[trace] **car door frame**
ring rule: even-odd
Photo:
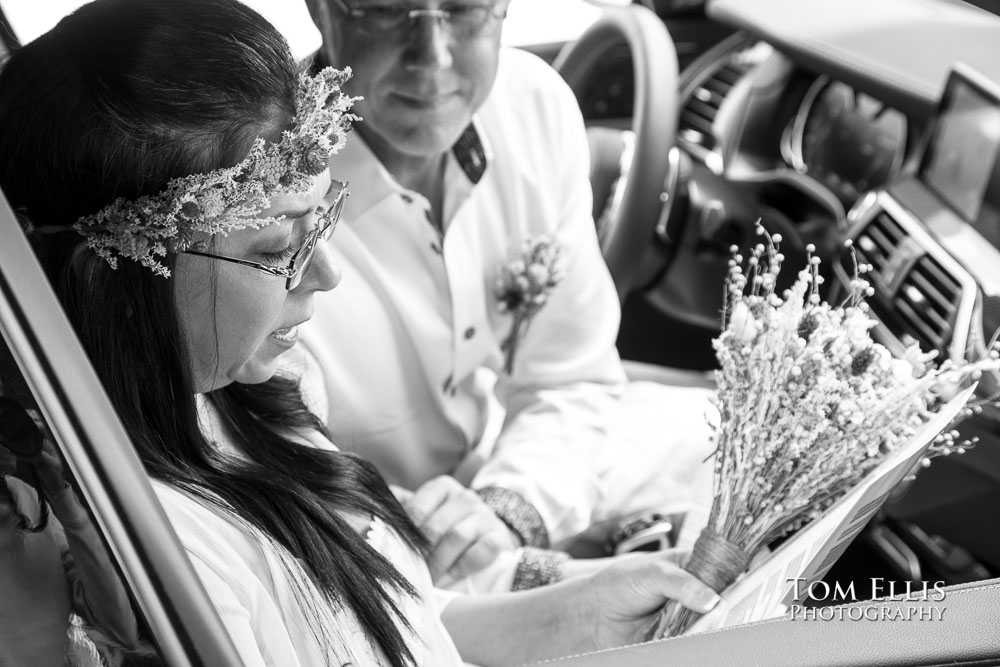
[[[229,667],[243,664],[233,644],[158,501],[145,470],[53,292],[5,196],[0,191],[0,334],[4,338],[94,516],[137,602],[165,662],[173,667]]]

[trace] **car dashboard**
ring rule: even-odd
[[[724,181],[726,192],[740,192],[734,201],[696,202],[698,207],[742,208],[800,248],[812,242],[840,280],[830,281],[833,299],[863,266],[875,292],[869,301],[880,341],[897,350],[915,340],[926,351],[937,351],[940,359],[985,355],[994,331],[1000,330],[1000,235],[996,209],[1000,174],[995,168],[1000,128],[1000,23],[999,17],[955,1],[903,1],[830,3],[761,1],[717,0],[708,4],[709,17],[738,29],[682,71],[677,144],[694,161],[694,181]]]

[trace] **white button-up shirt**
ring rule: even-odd
[[[333,177],[350,182],[350,195],[331,246],[344,278],[334,291],[317,294],[315,316],[302,333],[324,370],[330,404],[329,422],[339,446],[373,459],[390,481],[413,489],[432,477],[453,471],[484,438],[491,404],[498,399],[507,414],[490,456],[473,480],[473,488],[498,487],[514,491],[538,510],[553,543],[585,529],[603,493],[595,461],[604,441],[606,422],[626,379],[615,346],[620,314],[616,293],[600,251],[591,214],[588,149],[582,119],[574,96],[555,71],[530,53],[502,51],[495,88],[446,162],[443,236],[433,223],[428,200],[396,183],[356,132],[330,164]],[[501,267],[517,253],[524,239],[541,235],[554,236],[563,247],[565,277],[527,328],[510,375],[503,372],[505,358],[500,346],[511,330],[512,317],[499,311],[493,289]]]

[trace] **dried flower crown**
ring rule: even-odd
[[[328,165],[328,157],[343,146],[348,126],[356,117],[346,112],[355,100],[341,93],[342,84],[351,75],[348,67],[341,71],[328,67],[315,76],[300,74],[295,104],[296,112],[290,129],[283,132],[280,141],[268,145],[261,136],[256,139],[246,158],[235,166],[173,179],[159,193],[130,200],[120,198],[97,213],[80,219],[73,228],[88,239],[88,246],[116,269],[119,257],[129,258],[149,268],[156,274],[168,277],[171,273],[159,259],[169,252],[181,252],[193,246],[198,233],[221,234],[248,228],[259,229],[280,220],[284,217],[256,217],[270,206],[271,198],[278,193],[299,193],[307,191]]]

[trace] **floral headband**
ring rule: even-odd
[[[291,128],[283,132],[279,142],[268,145],[261,136],[256,139],[246,158],[235,166],[173,179],[159,193],[130,200],[119,198],[98,213],[79,219],[72,228],[87,238],[88,246],[116,269],[119,256],[131,259],[168,278],[171,271],[157,258],[186,250],[194,245],[196,233],[221,234],[248,228],[258,229],[279,221],[285,217],[257,218],[258,214],[269,207],[273,196],[279,193],[300,193],[308,191],[317,176],[327,169],[329,157],[344,145],[348,125],[358,117],[346,112],[356,99],[343,94],[340,87],[350,75],[350,68],[338,71],[330,66],[315,76],[300,74],[295,104],[296,111]],[[42,233],[56,229],[34,228]]]

